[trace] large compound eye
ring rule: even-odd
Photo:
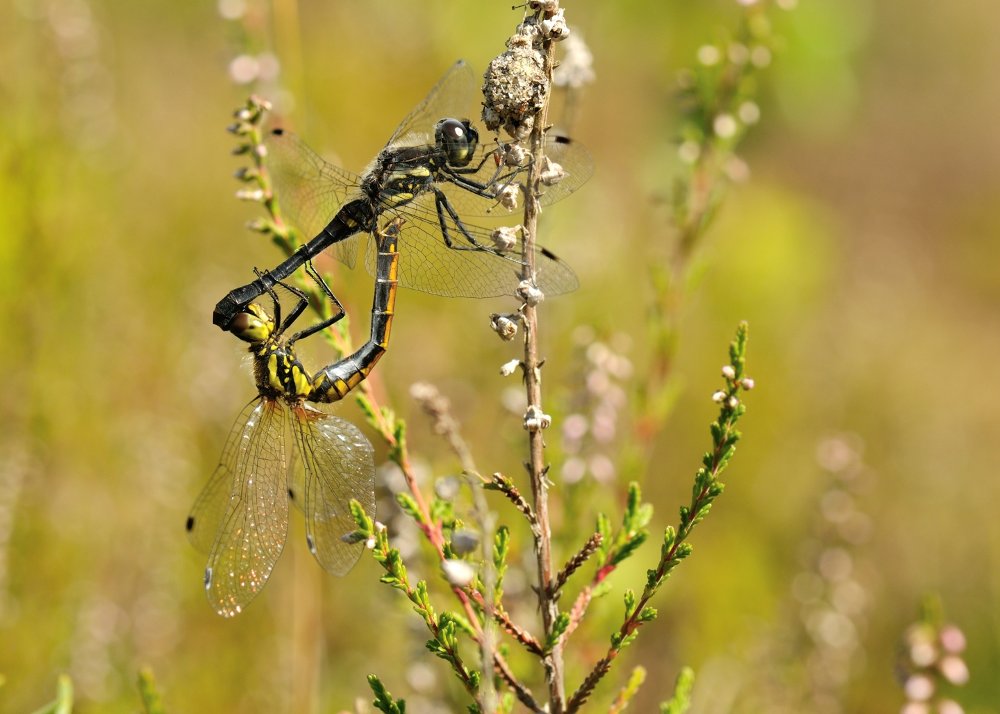
[[[254,344],[265,342],[270,337],[274,330],[274,324],[272,319],[261,306],[255,303],[251,303],[234,317],[228,329],[233,334],[241,340]]]
[[[461,121],[450,117],[439,121],[436,126],[435,137],[439,145],[444,151],[449,165],[462,167],[469,163],[474,153],[478,139],[478,134],[468,121]]]

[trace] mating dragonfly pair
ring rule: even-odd
[[[210,553],[204,581],[211,605],[223,616],[237,615],[265,584],[286,540],[289,499],[304,510],[309,548],[326,571],[340,576],[360,558],[361,546],[345,537],[355,530],[348,503],[355,499],[374,516],[374,467],[372,446],[353,424],[310,406],[340,400],[368,375],[387,347],[397,284],[433,294],[470,297],[514,295],[523,273],[524,257],[514,233],[471,223],[468,218],[507,214],[499,196],[522,190],[527,165],[506,160],[508,146],[483,144],[466,115],[476,90],[474,73],[459,61],[403,121],[367,171],[359,177],[324,161],[293,136],[277,128],[270,135],[267,158],[283,207],[306,234],[315,236],[281,264],[225,296],[212,313],[215,324],[250,344],[258,393],[237,418],[215,473],[195,503],[186,525],[193,544]],[[311,265],[311,260],[329,247],[337,258],[352,268],[363,243],[367,270],[375,276],[371,338],[360,350],[310,376],[295,355],[294,343],[327,327],[345,314],[335,295]],[[563,167],[564,179],[546,188],[538,200],[543,206],[565,197],[588,179],[593,168],[586,150],[561,136],[547,141],[546,156]],[[329,319],[285,338],[285,333],[306,307],[306,297],[283,281],[303,265],[339,312]],[[575,290],[578,280],[570,267],[546,248],[537,248],[535,284],[547,295]],[[298,298],[294,309],[282,320],[276,285],[291,291]],[[266,293],[272,299],[273,318],[255,300]],[[291,452],[303,462],[288,475]],[[285,453],[288,431],[293,435],[294,451]]]

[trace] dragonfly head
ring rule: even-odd
[[[240,339],[248,343],[257,344],[265,342],[273,335],[275,328],[274,322],[270,315],[259,305],[255,303],[250,303],[236,314],[228,328],[230,332]]]
[[[463,167],[467,165],[474,156],[478,141],[478,133],[469,120],[460,120],[452,118],[446,118],[438,121],[435,126],[435,142],[445,153],[448,166]]]

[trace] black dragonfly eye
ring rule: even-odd
[[[435,140],[439,147],[445,152],[447,163],[452,166],[463,167],[470,162],[474,154],[478,141],[478,133],[468,120],[461,121],[453,118],[447,118],[439,121],[435,128]]]

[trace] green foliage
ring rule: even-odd
[[[646,679],[647,673],[646,668],[639,666],[633,668],[626,684],[615,698],[608,711],[608,714],[618,714],[626,709]]]
[[[695,677],[693,669],[689,667],[683,667],[679,673],[676,681],[673,695],[671,699],[660,704],[660,714],[685,714],[691,706],[691,694],[693,689]]]
[[[152,670],[148,668],[144,668],[139,671],[138,678],[138,687],[140,696],[145,714],[166,714],[166,710],[162,700],[162,696],[157,686]]]
[[[72,682],[68,675],[60,675],[57,682],[57,690],[55,699],[48,704],[34,711],[32,714],[71,714],[73,707],[73,703],[74,695]]]
[[[370,674],[367,678],[371,689],[375,697],[373,704],[377,709],[385,714],[405,714],[406,711],[405,700],[398,700],[394,699],[376,675]]]
[[[634,554],[647,539],[649,534],[645,527],[653,516],[653,505],[641,503],[641,491],[638,483],[632,481],[629,485],[627,500],[620,527],[613,533],[610,519],[603,512],[597,515],[596,531],[601,537],[601,541],[596,550],[599,557],[599,567],[616,566]]]
[[[503,591],[502,587],[503,583],[503,579],[507,569],[507,561],[510,545],[510,533],[509,528],[505,526],[501,526],[496,530],[494,538],[494,548],[493,553],[495,573],[494,600],[494,605],[499,605],[502,599]]]
[[[567,613],[560,612],[556,617],[553,623],[552,628],[546,639],[544,650],[549,652],[554,648],[568,628],[571,622],[570,617]]]
[[[397,502],[403,512],[412,518],[418,523],[424,523],[423,514],[415,500],[409,493],[401,492],[396,495]]]

